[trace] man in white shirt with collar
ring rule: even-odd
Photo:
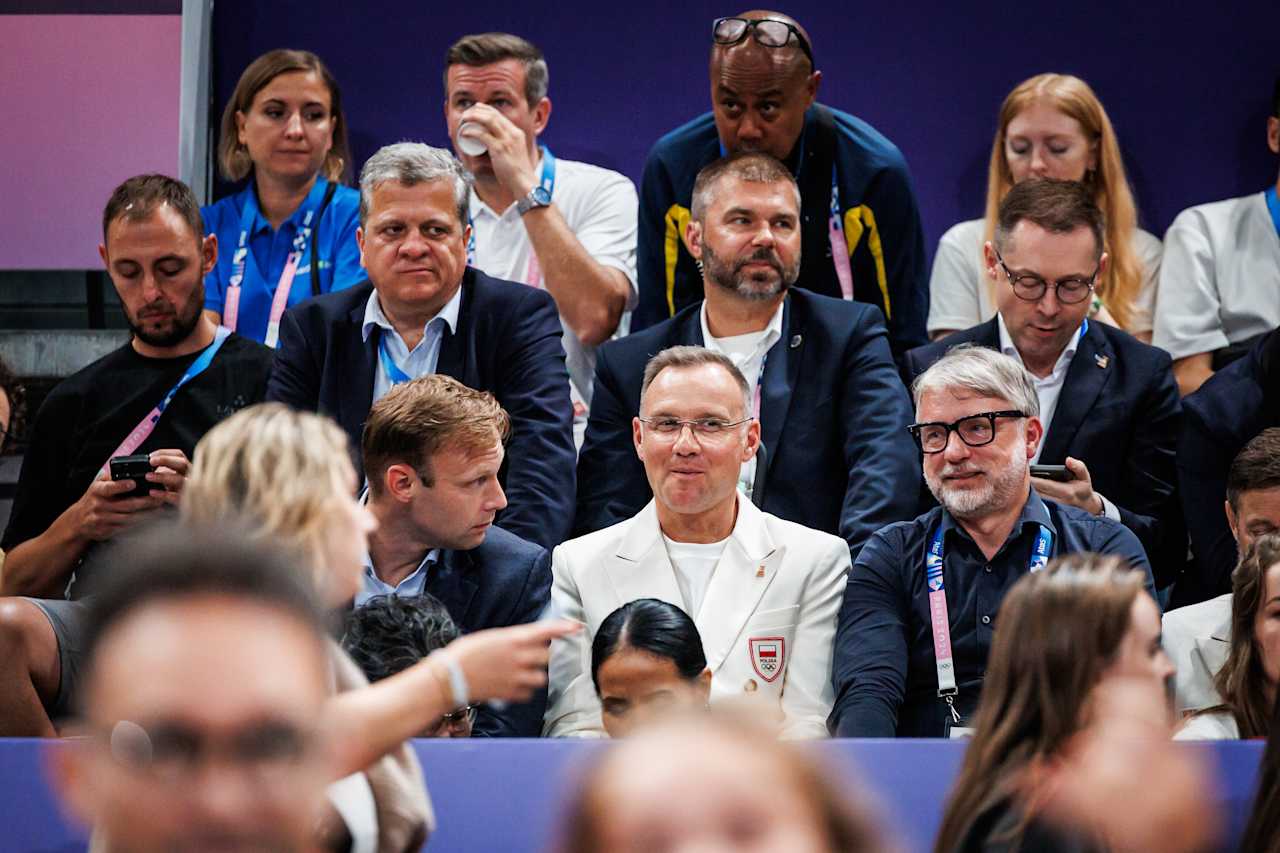
[[[469,176],[449,152],[419,143],[400,143],[379,149],[361,171],[361,226],[356,235],[369,282],[303,302],[284,314],[267,397],[330,416],[344,428],[356,449],[371,405],[394,386],[433,373],[446,374],[473,388],[491,392],[510,415],[515,451],[507,461],[503,483],[510,503],[498,519],[511,532],[549,548],[568,537],[575,488],[572,414],[560,323],[553,298],[542,290],[493,278],[466,265]],[[364,471],[357,453],[356,471]]]
[[[451,46],[445,58],[445,116],[452,145],[476,182],[468,213],[472,231],[468,262],[491,275],[543,288],[555,298],[565,332],[563,340],[572,384],[576,441],[580,446],[590,403],[596,346],[614,335],[625,312],[634,304],[638,197],[632,181],[615,171],[554,156],[538,139],[548,125],[552,104],[547,95],[549,71],[541,50],[523,38],[505,32],[466,35]]]
[[[588,429],[579,459],[576,534],[601,529],[638,513],[651,496],[644,469],[633,450],[632,422],[639,410],[644,366],[654,354],[675,345],[701,345],[724,355],[743,373],[751,391],[750,410],[760,424],[761,448],[742,465],[740,487],[756,506],[777,516],[843,537],[854,554],[878,527],[916,515],[921,473],[916,449],[904,428],[913,413],[891,355],[883,316],[876,306],[819,295],[793,286],[800,272],[801,238],[799,189],[788,168],[768,154],[749,152],[728,156],[703,168],[694,183],[692,216],[684,238],[702,268],[705,300],[688,306],[668,320],[609,343],[600,349]]]
[[[370,536],[364,576],[354,602],[357,608],[378,595],[417,596],[427,592],[440,601],[463,632],[533,622],[542,616],[548,602],[551,579],[549,552],[493,524],[496,516],[508,504],[498,478],[511,432],[510,418],[491,394],[474,390],[449,377],[433,374],[398,385],[373,404],[363,433],[362,454],[368,481],[368,505],[379,526]],[[472,736],[537,737],[545,705],[545,691],[538,691],[533,700],[496,711],[488,706],[479,709]]]
[[[1181,408],[1168,354],[1100,321],[1087,319],[1095,288],[1109,260],[1103,245],[1103,218],[1083,184],[1039,179],[1016,185],[1001,204],[994,240],[985,245],[986,271],[996,284],[998,313],[992,320],[906,353],[903,378],[910,384],[952,347],[967,342],[994,348],[1018,360],[1033,377],[1047,431],[1031,464],[1062,466],[1059,471],[1032,472],[1032,483],[1041,496],[1125,523],[1138,536],[1155,566],[1157,586],[1166,586],[1185,559],[1184,535],[1175,505],[1175,451]]]
[[[834,699],[830,677],[836,621],[850,565],[849,550],[844,540],[759,511],[737,488],[741,465],[755,456],[761,430],[752,415],[752,388],[730,359],[705,347],[675,346],[657,355],[645,367],[640,414],[633,422],[633,446],[645,469],[654,499],[635,517],[559,546],[553,553],[552,612],[585,623],[586,632],[552,645],[545,736],[599,736],[603,731],[600,704],[592,683],[591,639],[607,616],[622,605],[639,598],[657,598],[684,609],[696,623],[712,675],[711,702],[745,694],[762,701],[781,718],[780,731],[785,738],[826,737],[826,719]]]

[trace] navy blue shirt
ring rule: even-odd
[[[976,707],[995,628],[997,611],[1007,591],[1028,571],[1031,552],[1043,523],[1053,535],[1051,558],[1082,551],[1118,555],[1146,574],[1147,589],[1155,591],[1146,554],[1135,535],[1120,523],[1041,498],[1032,490],[1018,520],[991,562],[952,515],[939,506],[912,521],[889,524],[871,537],[852,566],[838,625],[833,677],[837,697],[829,723],[839,737],[943,737],[949,713],[939,696],[924,565],[926,553],[940,525],[943,533],[945,587],[957,686],[956,704],[966,721]]]

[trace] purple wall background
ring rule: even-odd
[[[1264,144],[1270,91],[1280,70],[1280,2],[1249,0],[1212,7],[1190,2],[1133,3],[1079,0],[1074,3],[974,4],[926,3],[852,4],[793,2],[782,7],[808,27],[824,78],[819,99],[869,120],[903,149],[915,177],[930,252],[947,226],[981,214],[986,166],[999,102],[1018,81],[1047,69],[1078,74],[1094,85],[1117,127],[1145,227],[1157,234],[1186,206],[1258,190],[1276,180],[1278,164]],[[407,138],[447,145],[442,110],[441,66],[446,47],[461,34],[496,29],[518,33],[541,45],[549,60],[554,111],[545,139],[558,155],[607,165],[638,180],[647,150],[661,134],[709,107],[706,66],[711,19],[740,10],[720,4],[663,0],[649,4],[617,4],[571,0],[556,4],[493,3],[403,4],[368,13],[361,4],[323,0],[258,3],[251,0],[219,0],[213,13],[216,116],[248,61],[274,46],[301,47],[320,53],[339,79],[347,103],[357,166],[380,145]]]
[[[129,176],[150,171],[177,174],[181,47],[181,15],[74,14],[50,15],[2,14],[8,10],[0,4],[0,269],[101,269],[96,248],[101,241],[101,210],[113,188]]]

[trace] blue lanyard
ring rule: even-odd
[[[934,536],[926,558],[926,577],[929,591],[944,591],[943,566],[943,533],[941,523]],[[1053,532],[1044,524],[1040,524],[1035,545],[1029,559],[1028,572],[1035,573],[1045,568],[1050,557],[1053,543]]]
[[[554,190],[556,175],[556,163],[555,158],[546,146],[540,146],[542,157],[542,166],[539,184],[550,196]],[[476,262],[476,237],[473,219],[468,210],[468,226],[471,230],[467,248],[467,265],[474,267]]]
[[[255,188],[251,185],[247,192],[245,203],[241,213],[239,241],[232,259],[232,273],[228,282],[229,287],[240,287],[248,269],[246,262],[249,249],[248,238],[259,211]],[[310,226],[316,210],[323,199],[327,181],[323,178],[317,178],[316,183],[301,206],[289,219],[293,221],[301,212],[303,216],[302,226],[298,227],[294,238],[292,251],[297,257],[299,264],[304,256],[312,230]],[[262,280],[261,273],[256,264],[252,267],[257,274],[257,280]]]
[[[1275,185],[1265,192],[1266,202],[1274,225],[1279,236],[1280,234],[1280,196]]]
[[[379,359],[384,372],[393,386],[410,381],[411,377],[395,363],[389,352],[387,342],[387,330],[381,330],[379,334]]]

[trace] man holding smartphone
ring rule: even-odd
[[[7,553],[0,582],[0,603],[0,736],[48,736],[56,733],[51,721],[68,712],[76,686],[85,595],[91,592],[96,546],[179,500],[194,445],[220,419],[264,397],[272,351],[217,327],[202,314],[204,277],[217,259],[216,237],[205,236],[196,199],[183,183],[159,174],[131,178],[116,189],[104,210],[104,243],[99,248],[132,332],[131,341],[63,381],[50,394],[34,420],[9,524],[0,543]],[[123,468],[120,457],[143,456],[131,468]],[[130,494],[146,484],[147,494]]]
[[[1175,499],[1175,452],[1182,407],[1168,354],[1088,315],[1102,301],[1096,287],[1110,260],[1103,246],[1103,217],[1084,184],[1038,179],[1014,186],[1001,204],[994,239],[985,246],[987,272],[996,294],[997,317],[906,354],[903,377],[911,383],[956,344],[969,343],[996,349],[1018,360],[1033,377],[1046,435],[1031,460],[1032,485],[1041,496],[1122,522],[1138,536],[1155,566],[1158,587],[1170,583],[1185,559],[1185,543]]]

